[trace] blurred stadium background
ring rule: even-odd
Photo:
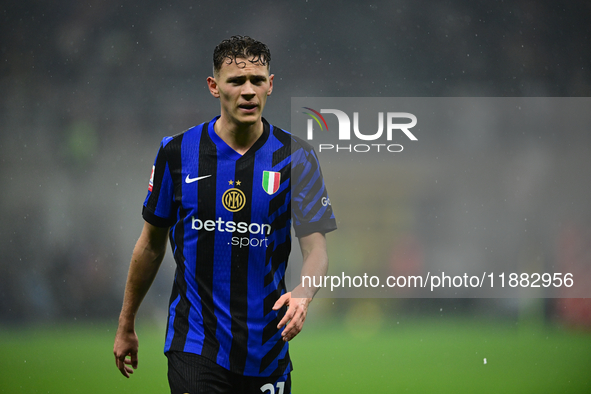
[[[175,134],[216,115],[220,107],[207,91],[205,79],[211,72],[212,47],[232,34],[246,34],[265,42],[271,47],[275,89],[264,113],[271,123],[290,127],[290,97],[386,97],[511,96],[588,97],[591,93],[591,4],[587,1],[426,1],[326,2],[313,0],[244,2],[60,1],[7,0],[0,7],[0,251],[0,392],[46,392],[23,381],[50,382],[41,376],[64,376],[74,364],[79,381],[60,392],[106,392],[106,387],[135,391],[118,377],[110,354],[131,251],[142,227],[141,209],[154,156],[162,136]],[[336,212],[358,211],[358,225],[388,226],[395,239],[356,238],[362,249],[351,250],[354,230],[344,228],[328,237],[332,261],[347,253],[360,253],[359,264],[403,265],[438,256],[468,264],[481,258],[474,245],[490,245],[503,252],[497,255],[519,267],[536,261],[543,266],[591,265],[591,207],[588,203],[591,133],[562,130],[536,133],[535,129],[517,135],[494,129],[459,144],[457,136],[441,136],[429,149],[441,176],[437,187],[424,187],[414,166],[401,161],[390,175],[402,187],[385,217],[378,212],[384,201],[361,204],[360,199],[376,180],[368,179],[349,168],[322,163],[327,181],[349,176],[366,184],[341,192],[336,181],[333,200]],[[410,392],[434,392],[436,386],[423,385],[430,373],[452,392],[548,392],[538,382],[547,377],[569,392],[591,392],[588,370],[591,365],[591,306],[587,299],[546,300],[484,299],[410,299],[388,300],[320,299],[315,302],[300,349],[293,347],[301,382],[338,381],[353,391],[395,391],[396,383]],[[170,253],[141,311],[141,322],[154,354],[155,372],[165,379],[163,357],[158,353],[174,267]],[[487,377],[458,361],[439,368],[455,356],[452,343],[462,347],[461,327],[472,328],[460,353],[498,348],[510,362]],[[494,183],[444,171],[459,157],[484,157]],[[81,353],[110,364],[104,379],[97,380],[79,362]],[[420,348],[424,356],[408,362],[415,374],[401,368],[403,356],[418,349],[401,345],[425,339],[433,348]],[[401,370],[390,378],[391,368],[373,374],[360,367],[368,361]],[[462,378],[469,382],[494,382],[493,391],[479,390],[486,385],[453,386]],[[505,203],[477,208],[488,195],[505,197]],[[470,230],[480,223],[496,223],[494,235]],[[40,360],[29,370],[22,348]],[[401,354],[401,360],[374,361],[384,354]],[[51,359],[79,360],[63,366]],[[386,347],[400,333],[403,342]],[[519,218],[524,215],[533,219],[525,225]],[[479,215],[465,215],[466,206]],[[482,367],[484,354],[474,357]],[[504,387],[497,380],[510,376]],[[322,352],[323,343],[333,355]],[[69,345],[68,354],[57,353]],[[148,385],[155,392],[167,391]]]

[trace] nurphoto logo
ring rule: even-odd
[[[302,107],[311,112],[301,112],[310,117],[307,121],[307,140],[314,141],[314,128],[316,124],[321,132],[329,132],[328,124],[323,114],[334,114],[338,123],[338,143],[318,143],[318,152],[328,151],[352,153],[381,152],[397,153],[403,151],[403,145],[396,143],[391,143],[395,136],[403,135],[412,141],[417,141],[416,136],[409,130],[417,125],[417,117],[411,113],[403,112],[377,112],[377,131],[360,128],[360,117],[359,112],[353,112],[353,123],[347,113],[338,109],[322,109],[318,111],[309,107]],[[365,143],[351,144],[341,143],[348,141],[362,141]]]

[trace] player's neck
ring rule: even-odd
[[[239,125],[232,122],[229,122],[222,116],[215,122],[214,129],[216,133],[225,143],[239,154],[243,155],[250,149],[263,133],[263,123],[261,119],[256,123],[248,125]]]

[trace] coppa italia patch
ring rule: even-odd
[[[271,171],[263,171],[263,178],[262,185],[265,192],[271,195],[278,191],[280,184],[280,173]]]
[[[153,188],[153,184],[154,176],[155,166],[153,166],[152,169],[151,176],[149,181],[149,185],[148,188],[149,192],[152,192]]]

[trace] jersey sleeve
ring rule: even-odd
[[[157,227],[171,227],[176,221],[174,205],[174,187],[170,171],[165,148],[167,144],[173,138],[167,137],[162,140],[159,150],[154,162],[152,173],[148,188],[148,193],[143,206],[142,215],[145,221]]]
[[[336,221],[328,195],[317,156],[313,148],[308,144],[299,140],[292,141],[292,212],[294,228],[297,238],[317,232],[326,233],[337,229]]]

